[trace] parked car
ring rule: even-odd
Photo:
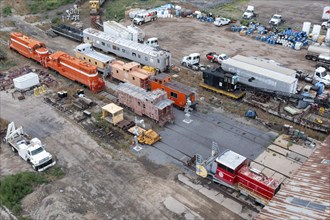
[[[219,26],[221,26],[226,25],[230,23],[230,19],[219,17],[220,18],[216,18],[214,22],[214,25]]]

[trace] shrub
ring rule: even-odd
[[[21,211],[21,206],[20,201],[27,195],[33,192],[33,188],[40,184],[47,182],[47,178],[41,174],[33,172],[24,172],[14,175],[6,176],[0,183],[0,203],[8,208],[16,215],[20,215]]]
[[[12,13],[11,7],[9,6],[7,6],[3,8],[2,11],[2,12],[5,17],[11,15]]]

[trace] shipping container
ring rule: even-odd
[[[29,73],[24,75],[23,75],[19,77],[13,79],[14,87],[18,90],[27,90],[35,86],[39,85],[39,78],[37,74],[32,72]]]
[[[221,67],[224,71],[235,74],[239,77],[238,80],[241,83],[247,85],[251,87],[258,88],[269,91],[280,92],[284,93],[295,94],[297,87],[298,79],[287,75],[257,66],[229,58],[229,59],[222,61]]]
[[[256,57],[248,57],[240,55],[235,55],[237,56],[232,57],[232,59],[257,66],[270,70],[283,74],[293,77],[297,76],[296,75],[296,70],[294,70],[281,66],[280,65],[280,64],[274,61],[260,58]]]

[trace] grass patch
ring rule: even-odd
[[[10,69],[12,67],[16,66],[17,64],[16,62],[10,59],[5,59],[7,60],[1,60],[0,63],[0,69],[3,71]]]
[[[162,0],[152,0],[146,1],[126,0],[114,0],[109,4],[107,5],[106,9],[106,13],[105,15],[107,20],[114,20],[119,21],[125,18],[125,11],[131,8],[152,8],[168,3],[168,1]]]
[[[210,12],[217,16],[219,15],[230,19],[236,19],[236,20],[240,19],[243,13],[243,10],[245,10],[245,7],[242,11],[243,6],[247,4],[250,1],[248,0],[234,0],[233,2],[224,4],[219,4],[219,5],[212,8],[206,10],[205,12]]]
[[[32,0],[28,7],[31,13],[34,14],[39,13],[43,11],[48,11],[52,10],[57,9],[61,6],[73,3],[76,1],[74,0]]]
[[[54,24],[58,24],[62,21],[61,20],[59,17],[55,17],[51,19],[51,23]]]
[[[9,6],[7,6],[3,8],[2,11],[4,17],[10,16],[12,13],[11,7]]]
[[[47,178],[39,173],[31,172],[23,172],[18,174],[5,177],[0,183],[0,203],[10,209],[16,216],[20,215],[22,211],[20,201],[27,195],[33,192],[33,189],[37,186],[43,183],[47,183]]]
[[[27,195],[33,192],[36,187],[42,184],[47,183],[56,179],[62,178],[65,174],[60,167],[55,166],[48,170],[42,173],[34,172],[24,172],[13,175],[7,176],[2,180],[0,182],[0,204],[7,207],[9,209],[20,219],[30,219],[21,216],[22,207],[21,206],[21,200]]]

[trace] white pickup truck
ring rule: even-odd
[[[326,87],[330,87],[330,75],[329,75],[324,67],[320,67],[316,68],[316,69],[314,73],[313,82],[319,82],[323,83]]]
[[[20,157],[26,161],[31,164],[32,168],[39,172],[45,170],[50,167],[55,166],[56,162],[52,155],[44,149],[44,147],[41,142],[38,138],[34,138],[30,139],[28,135],[24,133],[22,126],[16,129],[13,121],[8,126],[7,130],[7,134],[3,140],[4,142],[8,142],[13,152],[17,152]]]
[[[219,17],[215,19],[214,24],[215,26],[219,26],[228,25],[229,24],[231,20],[226,18]]]
[[[269,22],[270,25],[275,25],[275,26],[279,25],[285,21],[283,20],[281,15],[275,14],[274,14]]]

